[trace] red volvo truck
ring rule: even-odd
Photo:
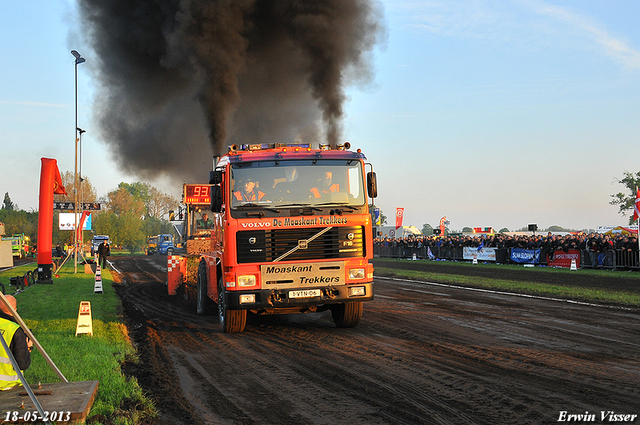
[[[372,219],[369,202],[377,196],[376,176],[361,150],[351,151],[348,142],[337,147],[321,146],[316,149],[300,144],[232,145],[227,154],[215,160],[208,184],[185,184],[183,192],[184,215],[183,235],[187,254],[168,256],[168,291],[172,296],[180,293],[195,300],[197,312],[201,314],[216,303],[221,328],[225,332],[242,332],[246,324],[247,313],[270,314],[330,311],[337,327],[352,327],[357,325],[363,313],[363,302],[374,299],[373,270]]]

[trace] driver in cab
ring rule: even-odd
[[[252,202],[261,201],[265,197],[265,193],[260,191],[256,189],[256,183],[250,178],[244,180],[244,184],[241,186],[241,190],[233,192],[234,197],[237,201],[244,202]]]
[[[200,229],[210,229],[213,225],[213,224],[212,220],[208,218],[208,214],[204,213],[201,219],[197,221],[197,228]]]
[[[332,193],[339,192],[340,188],[338,183],[332,183],[332,172],[328,171],[324,173],[323,177],[320,181],[320,184],[316,187],[311,188],[310,190],[312,194],[313,198],[320,198],[328,194]]]

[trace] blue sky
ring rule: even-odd
[[[345,107],[344,136],[356,148],[361,148],[377,171],[380,188],[376,203],[392,222],[396,206],[405,207],[405,223],[421,227],[425,222],[435,226],[443,215],[448,217],[451,229],[491,226],[513,230],[535,222],[542,228],[554,225],[581,229],[628,223],[609,202],[612,194],[624,189],[616,180],[626,171],[640,171],[640,118],[640,31],[637,26],[640,3],[633,1],[426,1],[382,0],[387,40],[374,51],[374,79],[369,85],[348,88],[349,100]],[[5,64],[0,69],[0,156],[3,167],[0,195],[8,191],[14,203],[26,210],[38,208],[38,182],[41,157],[57,158],[61,172],[74,169],[74,67],[70,49],[79,50],[88,61],[78,67],[78,125],[84,129],[82,167],[101,197],[122,181],[138,181],[137,177],[121,174],[100,138],[92,133],[93,82],[90,46],[85,45],[80,34],[86,29],[78,19],[73,0],[36,0],[6,3],[0,16],[0,49]],[[178,196],[183,181],[150,183]]]

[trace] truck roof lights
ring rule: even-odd
[[[259,151],[279,149],[283,152],[296,152],[305,151],[309,152],[313,150],[309,143],[271,143],[267,144],[240,144],[242,145],[235,144],[228,146],[228,150],[229,154],[249,153]],[[334,148],[329,144],[323,143],[319,144],[319,150],[326,151],[336,150],[341,151],[349,150],[351,146],[349,142],[345,142],[342,144],[337,144]]]

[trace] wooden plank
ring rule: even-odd
[[[68,412],[69,419],[68,424],[84,424],[88,414],[94,402],[98,387],[98,381],[80,381],[78,382],[65,382],[36,385],[31,386],[44,412],[52,418],[54,411],[59,418],[61,414],[65,420]],[[32,416],[38,413],[33,403],[22,386],[18,386],[6,391],[0,392],[0,422],[5,423],[14,423],[35,422],[32,420],[25,421],[25,414],[30,411]],[[15,411],[20,420],[11,421]]]

